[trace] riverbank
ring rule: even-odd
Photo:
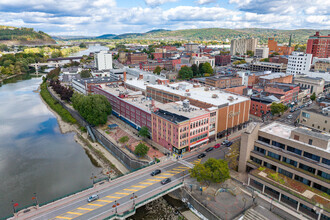
[[[22,73],[20,74],[16,74],[12,75],[2,78],[3,75],[0,75],[0,83],[1,83],[5,80],[9,79],[22,75],[26,74],[27,73]]]
[[[82,130],[79,126],[76,121],[71,115],[70,113],[54,100],[47,89],[46,84],[42,83],[40,86],[40,96],[42,101],[53,114],[54,114],[57,119],[59,127],[61,133],[75,132],[76,134],[74,137],[76,142],[80,144],[83,147],[91,161],[95,166],[102,167],[102,173],[105,175],[109,175],[110,172],[111,178],[113,178],[122,174],[128,172],[128,171],[123,165],[118,163],[112,155],[112,157],[107,154],[103,151],[101,146],[97,143],[91,143],[86,132],[82,131]],[[61,115],[57,112],[58,110],[61,114]],[[51,108],[55,106],[55,109]],[[73,121],[75,123],[69,123]],[[110,162],[114,160],[114,163]],[[44,96],[46,99],[45,101]],[[47,104],[50,103],[51,105]]]

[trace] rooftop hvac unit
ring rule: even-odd
[[[234,97],[233,96],[229,96],[228,99],[229,101],[233,101],[234,99]]]
[[[191,93],[186,93],[186,96],[191,96]]]
[[[209,89],[210,88],[206,87],[205,86],[204,91],[209,91]]]
[[[184,99],[186,100],[183,100],[183,107],[185,108],[189,108],[190,106],[190,101],[188,99]]]
[[[212,98],[218,98],[218,95],[216,94],[212,94]]]

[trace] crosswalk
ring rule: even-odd
[[[183,160],[178,161],[183,165],[174,168],[158,175],[146,179],[140,182],[130,186],[117,192],[111,194],[97,200],[84,205],[57,216],[53,219],[73,219],[83,215],[89,212],[114,202],[120,199],[131,195],[141,190],[159,182],[166,178],[176,175],[190,169],[195,165],[201,162],[201,159],[197,159],[190,163]]]

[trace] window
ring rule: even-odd
[[[297,167],[297,162],[288,158],[284,157],[283,158],[283,162],[287,163],[296,167]]]
[[[328,180],[330,180],[330,174],[324,172],[319,170],[317,173],[317,175],[322,177]]]
[[[287,150],[291,152],[301,156],[302,151],[293,147],[287,146]]]
[[[297,175],[295,175],[294,179],[307,185],[310,186],[311,181],[308,180],[304,178]]]
[[[299,136],[298,135],[294,135],[294,139],[299,141]]]
[[[322,158],[322,163],[330,166],[330,160],[326,159],[327,158]]]
[[[269,163],[265,162],[264,161],[264,166],[275,171],[276,171],[276,166],[273,165]]]
[[[313,188],[315,188],[328,194],[329,196],[330,194],[330,189],[321,185],[320,185],[316,183],[314,183],[313,186]]]
[[[250,159],[255,162],[261,165],[262,161],[262,160],[259,159],[252,156],[250,156]]]
[[[272,145],[278,147],[282,149],[285,149],[285,145],[281,143],[274,141],[272,141]]]
[[[261,136],[258,136],[258,140],[268,144],[270,144],[270,139],[265,138]]]
[[[292,173],[287,171],[280,168],[278,169],[278,173],[280,173],[290,178],[294,177],[293,176],[293,174]]]
[[[306,152],[304,152],[304,157],[311,159],[318,162],[320,161],[320,157],[316,155]]]
[[[255,146],[254,145],[254,150],[261,153],[265,155],[266,151],[262,148]]]
[[[305,118],[310,118],[310,114],[305,112],[302,112],[302,116]]]
[[[305,165],[301,163],[299,164],[299,168],[300,168],[309,172],[313,174],[315,174],[315,168],[313,168],[309,166]]]
[[[281,156],[272,152],[268,151],[268,156],[269,156],[275,159],[280,160],[281,160]]]

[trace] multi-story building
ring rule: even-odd
[[[267,94],[265,95],[273,95],[279,99],[281,103],[285,104],[286,105],[290,104],[293,102],[298,102],[298,96],[300,88],[299,85],[294,84],[278,83],[274,83],[270,84],[267,84],[267,85],[263,87],[263,91]]]
[[[330,124],[330,119],[329,115],[326,114],[318,107],[313,106],[307,109],[302,109],[300,113],[299,121],[299,125],[300,124],[309,128],[322,132],[326,132],[330,133],[330,127],[329,122]]]
[[[98,70],[108,70],[113,68],[112,63],[112,54],[107,52],[108,51],[101,51],[99,52],[94,54],[95,65]]]
[[[259,77],[259,84],[264,85],[274,83],[292,83],[293,81],[293,76],[292,74],[284,73],[269,73],[271,74],[266,74],[262,76]]]
[[[326,58],[330,57],[330,34],[327,36],[320,36],[320,32],[316,32],[316,34],[312,36],[310,36],[307,42],[307,44],[306,53],[311,54],[315,57],[322,58]]]
[[[256,46],[257,48],[258,40],[258,39],[251,38],[249,39],[235,39],[231,40],[230,54],[233,55],[244,55],[249,51],[255,52]]]
[[[181,82],[183,83],[179,83],[166,85],[147,85],[147,96],[162,103],[167,103],[181,101],[187,99],[190,101],[191,105],[210,111],[211,125],[213,124],[214,131],[209,130],[210,140],[217,138],[221,138],[245,127],[249,119],[250,99],[245,97],[219,90],[214,88],[200,87],[199,85]]]
[[[192,56],[190,62],[192,64],[197,64],[195,65],[199,66],[199,64],[204,63],[210,63],[210,64],[212,67],[213,69],[215,66],[215,60],[214,58],[210,58],[205,56],[198,57],[200,56]]]
[[[319,71],[330,72],[330,57],[328,58],[315,58],[313,59],[314,71]]]
[[[148,55],[144,53],[128,53],[127,59],[126,63],[130,65],[131,64],[138,64],[143,62],[147,62]]]
[[[275,38],[268,38],[268,42],[269,54],[275,53],[275,52],[279,54],[280,55],[289,55],[294,51],[294,47],[291,47],[291,38],[290,36],[290,41],[288,46],[278,46],[278,44],[276,40],[275,42]]]
[[[254,71],[263,71],[280,72],[286,72],[287,65],[282,63],[261,62],[260,62],[255,62],[257,63],[253,63],[245,65],[246,64],[235,66],[235,68],[247,70]]]
[[[288,64],[288,55],[276,55],[278,56],[269,57],[269,62],[274,63],[279,63]]]
[[[301,76],[303,77],[295,77],[294,82],[294,83],[299,85],[302,88],[309,89],[311,94],[312,94],[315,92],[316,95],[318,95],[323,92],[325,83],[325,80],[321,78],[313,77],[305,77]]]
[[[267,195],[277,200],[292,209],[311,218],[328,220],[330,217],[330,172],[330,137],[329,133],[322,133],[314,132],[308,129],[291,126],[274,122],[260,128],[260,124],[252,123],[241,136],[241,143],[239,161],[239,172],[248,172],[248,184],[262,193]]]
[[[215,65],[220,66],[225,66],[231,63],[231,55],[227,54],[219,54],[221,55],[216,55],[215,58]]]
[[[185,51],[187,51],[197,53],[199,50],[199,45],[195,43],[188,43],[184,45],[185,49]]]
[[[269,48],[267,47],[257,47],[255,50],[254,56],[258,58],[268,58],[269,52]]]
[[[242,79],[241,77],[231,76],[225,76],[217,75],[219,76],[206,77],[205,80],[205,84],[211,86],[221,88],[221,89],[226,88],[238,86],[241,86],[242,84]]]
[[[251,98],[251,101],[250,114],[254,115],[258,117],[262,117],[264,115],[269,113],[271,109],[270,107],[273,102],[275,102],[277,103],[281,101],[273,95],[266,96],[258,94],[257,95],[253,95],[249,98]]]
[[[296,76],[296,74],[302,74],[306,71],[309,71],[311,67],[312,59],[312,54],[306,54],[302,52],[293,52],[292,55],[289,56],[287,68],[286,72],[292,74]]]
[[[157,105],[157,110],[152,113],[152,139],[157,143],[176,153],[181,154],[199,147],[208,143],[209,138],[210,116],[210,112],[196,107],[189,104],[189,100],[181,101]]]
[[[85,95],[86,95],[91,92],[92,92],[91,87],[97,85],[95,86],[105,85],[109,85],[114,83],[118,83],[119,81],[114,79],[110,77],[96,77],[94,78],[76,79],[72,79],[72,86],[74,90]]]

